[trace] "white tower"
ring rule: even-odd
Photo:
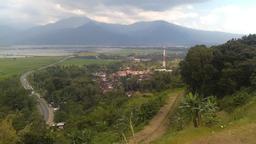
[[[163,54],[163,68],[166,69],[166,49],[164,47]]]

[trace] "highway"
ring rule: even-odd
[[[34,96],[36,99],[37,103],[37,107],[40,113],[42,114],[45,121],[47,125],[51,126],[54,125],[54,112],[53,107],[50,106],[45,99],[41,97],[39,93],[37,93],[29,82],[28,78],[32,73],[36,71],[45,69],[46,68],[54,66],[63,62],[73,57],[74,56],[70,56],[63,58],[57,62],[38,68],[40,69],[28,71],[23,74],[20,76],[20,80],[21,84],[25,90],[31,91],[31,96]]]

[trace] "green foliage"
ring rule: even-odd
[[[157,98],[149,100],[148,102],[133,108],[132,110],[133,114],[133,121],[135,126],[136,126],[144,122],[148,122],[146,121],[149,120],[155,115],[162,105],[164,101],[163,101],[162,97],[157,97]]]
[[[42,93],[46,100],[54,106],[61,109],[55,113],[55,122],[66,122],[63,132],[64,137],[60,138],[71,143],[112,143],[122,141],[122,134],[130,135],[130,130],[129,123],[130,118],[133,125],[135,130],[144,125],[155,115],[162,105],[164,101],[164,94],[158,95],[157,94],[139,95],[130,98],[126,96],[126,90],[121,86],[112,91],[104,93],[100,90],[99,84],[94,75],[95,72],[104,71],[111,74],[115,69],[120,68],[119,64],[101,65],[71,66],[55,66],[35,73],[32,78],[34,85]],[[168,78],[164,83],[169,85],[171,82],[171,76],[163,75],[157,80],[159,81]],[[45,141],[50,140],[51,137],[43,137],[39,136],[34,136],[36,140],[41,138]],[[135,84],[127,84],[128,87],[134,90],[138,90]],[[134,77],[133,79],[135,83],[138,82],[138,78]],[[158,76],[153,76],[154,80]],[[131,83],[128,79],[127,83]],[[131,114],[134,116],[130,117]]]
[[[251,94],[247,91],[249,90],[242,90],[237,92],[232,95],[226,97],[219,102],[222,109],[226,110],[227,112],[231,112],[235,110],[237,107],[242,106],[248,102],[253,96],[253,94]]]
[[[54,139],[49,136],[49,135],[45,133],[43,134],[33,133],[29,132],[31,133],[26,134],[23,139],[22,142],[24,144],[52,144],[54,143]]]
[[[214,74],[216,73],[216,69],[212,66],[213,54],[213,50],[203,45],[199,45],[194,47],[189,50],[187,55],[185,59],[181,64],[181,74],[184,81],[189,85],[190,91],[204,95],[209,92],[210,88],[214,86],[210,84],[212,84],[214,80]]]
[[[18,137],[16,131],[12,125],[12,122],[10,118],[8,117],[7,116],[4,120],[0,121],[0,144],[16,144],[18,141]]]
[[[121,82],[123,86],[125,91],[137,91],[148,92],[152,92],[156,91],[158,92],[171,88],[183,87],[181,80],[177,77],[179,77],[179,74],[175,73],[163,72],[154,72],[149,78],[142,80],[138,80],[141,79],[137,76],[131,76],[123,77],[121,78]]]
[[[217,104],[217,100],[216,98],[211,96],[211,97],[206,98],[203,103],[203,121],[206,126],[211,127],[209,126],[214,126],[220,123],[219,119],[216,114],[219,109],[218,108]]]
[[[217,108],[217,103],[216,98],[213,97],[203,98],[196,94],[194,96],[192,93],[188,93],[190,94],[187,94],[181,104],[180,109],[180,115],[187,118],[178,118],[182,121],[186,120],[189,121],[191,120],[193,123],[194,127],[198,127],[203,124],[208,125],[206,126],[211,126],[215,124],[216,124],[217,120],[216,116]]]
[[[35,102],[33,98],[28,96],[30,94],[23,89],[19,83],[18,79],[14,78],[10,79],[6,80],[0,81],[0,92],[1,90],[0,97],[0,119],[4,118],[10,114],[15,114],[15,116],[13,119],[13,125],[16,130],[18,130],[23,129],[26,125],[32,121],[35,116],[36,118],[35,111]]]
[[[180,107],[185,115],[191,120],[193,121],[194,127],[199,127],[201,124],[201,115],[203,110],[202,103],[202,102],[199,96],[198,95],[194,95],[191,93],[189,93],[189,94],[185,96],[185,98]]]
[[[250,80],[251,78],[251,84],[255,89],[256,87],[256,72],[254,72],[251,77]]]
[[[69,139],[70,137],[71,144],[91,144],[91,142],[92,134],[90,130],[84,129],[79,131],[75,130],[68,134]]]
[[[45,129],[46,127],[43,120],[39,116],[35,106],[36,102],[33,98],[29,96],[29,92],[25,91],[21,86],[18,78],[14,77],[15,78],[0,81],[0,115],[1,113],[0,120],[0,144],[10,144],[14,143],[23,144],[49,144],[53,143],[53,139],[48,136],[48,131],[47,133]]]
[[[194,93],[198,93],[204,96],[215,95],[222,97],[226,95],[232,94],[243,87],[250,87],[254,85],[255,78],[254,74],[256,70],[256,48],[255,44],[256,35],[250,35],[241,39],[229,41],[223,45],[215,46],[208,48],[204,46],[196,46],[190,49],[185,59],[181,64],[181,74],[184,81],[188,85],[190,90]]]
[[[58,140],[51,130],[47,128],[47,127],[44,120],[40,118],[36,118],[25,128],[21,131],[19,132],[20,138],[19,144],[52,144],[56,141]]]

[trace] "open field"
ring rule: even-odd
[[[73,58],[68,60],[63,63],[63,65],[78,65],[80,66],[84,65],[97,64],[110,64],[116,62],[117,62],[117,60],[113,60],[97,59],[87,59],[76,57],[77,58]]]
[[[123,56],[127,56],[132,54],[139,55],[145,55],[156,54],[161,55],[163,53],[163,49],[157,48],[159,49],[150,49],[144,48],[145,49],[140,48],[142,49],[137,48],[139,49],[131,48],[133,49],[129,48],[131,49],[125,48],[127,49],[116,49],[113,51],[107,52],[104,54],[114,54]],[[183,49],[178,50],[174,50],[168,49],[166,51],[168,55],[171,54],[180,53],[184,53],[187,51]]]
[[[0,59],[0,80],[3,79],[13,76],[18,75],[26,71],[38,68],[42,66],[50,64],[55,62],[61,58],[59,57],[31,57],[27,58],[4,58]]]

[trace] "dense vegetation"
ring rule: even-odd
[[[0,144],[17,144],[15,143],[23,144],[36,144],[42,141],[46,142],[52,139],[46,135],[50,134],[49,133],[46,128],[44,123],[41,119],[37,112],[35,105],[35,100],[31,97],[29,97],[29,93],[23,89],[19,83],[18,79],[16,77],[14,78],[8,79],[0,82],[0,92],[1,90],[0,97]]]
[[[190,49],[185,59],[181,64],[181,73],[184,80],[188,85],[190,90],[194,93],[198,93],[204,96],[215,95],[221,97],[232,94],[238,90],[244,87],[250,87],[255,85],[256,61],[256,48],[255,44],[256,40],[256,35],[250,35],[237,40],[231,40],[226,43],[225,44],[208,48],[202,45],[196,46]]]
[[[100,85],[95,74],[97,72],[105,72],[108,74],[115,72],[124,64],[118,63],[112,63],[114,64],[100,65],[95,64],[83,66],[65,65],[48,68],[34,74],[32,78],[33,84],[45,98],[45,99],[55,107],[59,107],[61,109],[55,113],[55,122],[67,122],[63,131],[54,130],[54,133],[56,133],[55,142],[68,143],[111,143],[119,141],[123,141],[124,137],[127,137],[132,134],[133,130],[138,130],[152,118],[161,107],[167,94],[163,91],[176,86],[171,84],[172,81],[178,81],[172,74],[162,73],[156,73],[146,79],[141,81],[138,77],[133,77],[129,76],[118,79],[114,89],[111,91],[105,93],[100,89]],[[126,94],[131,91],[133,91],[133,95],[130,99]]]
[[[236,138],[245,139],[246,135],[253,135],[253,132],[248,132],[243,138],[241,134],[250,124],[254,124],[256,120],[255,116],[256,101],[255,92],[256,54],[256,35],[250,35],[240,38],[242,39],[233,39],[224,44],[216,46],[209,47],[202,45],[198,45],[193,47],[188,51],[187,55],[180,65],[180,69],[183,81],[187,84],[188,90],[188,94],[183,98],[179,107],[171,118],[171,132],[166,137],[159,141],[159,143],[189,143],[194,140],[200,138],[204,138],[206,144],[213,133],[224,132],[233,133],[232,137],[227,135],[224,133],[218,134],[219,138],[225,139],[231,141],[232,138]],[[255,139],[248,140],[248,143],[253,142]],[[251,127],[252,131],[256,129]]]
[[[150,76],[142,80],[139,76],[130,76],[119,78],[114,90],[104,93],[100,88],[100,84],[94,73],[103,71],[109,74],[116,72],[122,67],[129,67],[142,70],[152,65],[152,62],[138,63],[128,64],[130,63],[119,62],[112,64],[112,60],[106,61],[91,60],[89,63],[80,62],[78,67],[73,65],[82,59],[73,59],[73,61],[68,62],[60,66],[52,67],[36,72],[31,79],[34,85],[51,105],[61,108],[55,114],[55,122],[66,122],[64,130],[52,129],[47,129],[41,118],[35,110],[35,102],[32,97],[28,97],[29,93],[22,89],[17,79],[11,79],[0,82],[0,143],[11,143],[32,144],[41,143],[45,144],[58,143],[113,143],[118,141],[122,141],[132,133],[133,129],[138,130],[144,126],[155,114],[159,109],[163,103],[166,95],[165,90],[183,85],[179,80],[179,70],[172,73],[155,72]],[[193,47],[188,51],[187,55],[180,65],[180,73],[184,82],[188,88],[188,93],[182,100],[176,112],[171,118],[172,130],[179,131],[191,126],[199,129],[203,127],[211,128],[217,126],[222,128],[225,123],[240,119],[254,113],[253,110],[256,104],[255,96],[256,80],[256,35],[251,35],[238,39],[233,39],[224,44],[210,47],[199,45]],[[134,93],[131,98],[127,97],[128,92]],[[223,118],[222,113],[229,118]]]
[[[181,74],[184,81],[188,86],[189,90],[200,99],[209,97],[210,96],[215,96],[219,98],[219,106],[227,111],[231,111],[237,107],[245,104],[252,97],[255,86],[256,62],[256,35],[250,35],[237,40],[233,39],[222,45],[214,46],[209,48],[203,45],[199,45],[191,48],[188,53],[184,60],[181,64]],[[200,114],[196,117],[200,118]]]
[[[130,76],[124,77],[121,79],[122,85],[125,91],[138,91],[147,92],[157,91],[159,92],[165,90],[169,88],[183,87],[183,83],[181,82],[179,77],[177,73],[172,73],[158,72],[154,72],[154,74],[149,78],[142,81],[138,80],[141,79],[137,76]]]

